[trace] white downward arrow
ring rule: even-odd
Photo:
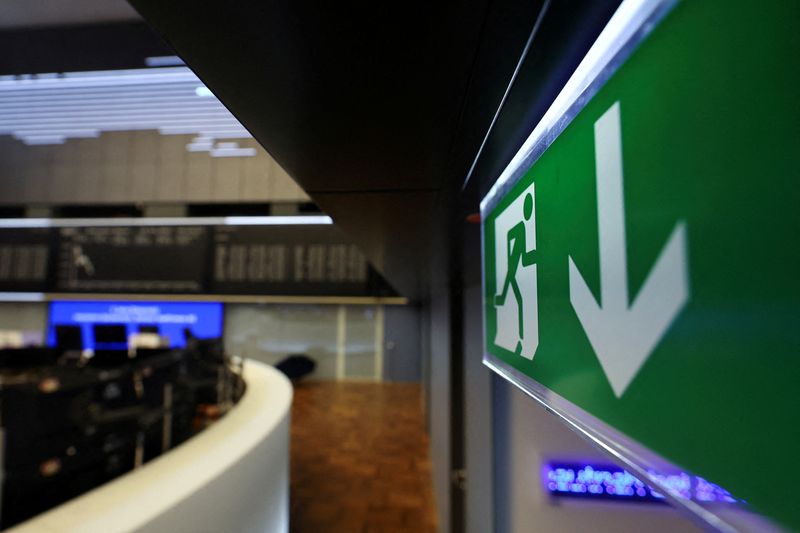
[[[601,294],[602,307],[597,303],[571,257],[569,261],[570,300],[606,375],[617,397],[621,396],[689,298],[688,272],[686,250],[686,225],[682,222],[677,224],[649,274],[633,304],[629,305],[623,189],[622,153],[619,102],[615,102],[595,123],[595,143]]]

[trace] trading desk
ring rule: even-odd
[[[288,532],[289,474],[289,431],[292,388],[288,380],[272,367],[248,359],[244,367],[245,393],[239,402],[221,419],[201,433],[142,467],[9,530],[10,533],[90,532],[107,533],[137,531],[144,532],[253,531]]]

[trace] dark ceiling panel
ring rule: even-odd
[[[313,196],[316,191],[384,190],[438,188],[441,184],[454,127],[458,119],[487,4],[478,0],[455,10],[445,3],[383,3],[350,10],[335,2],[208,2],[133,0],[133,4],[167,37],[184,59],[278,161]]]
[[[8,75],[140,68],[145,67],[145,58],[153,56],[173,55],[174,51],[144,22],[125,22],[82,26],[56,27],[33,29],[12,29],[0,31],[0,74]]]
[[[353,7],[330,2],[208,2],[132,0],[133,4],[273,156],[336,222],[357,241],[400,291],[413,296],[419,287],[419,272],[409,275],[413,265],[425,265],[428,234],[415,228],[432,216],[438,191],[455,196],[499,102],[542,4],[542,0],[480,0],[459,4],[440,2],[396,2]],[[402,262],[395,267],[386,249],[403,249]],[[405,273],[392,280],[394,271]]]
[[[0,4],[0,28],[4,29],[13,28],[27,28],[49,26],[58,26],[107,23],[138,20],[140,16],[123,0],[59,0],[55,3],[51,0],[3,0]]]
[[[319,193],[314,196],[318,205],[333,218],[340,227],[349,229],[348,236],[363,248],[370,251],[370,261],[390,282],[395,289],[413,297],[422,293],[425,287],[425,275],[430,254],[432,227],[438,222],[435,218],[438,201],[438,193],[421,191],[402,191],[396,192]]]
[[[186,0],[129,0],[268,151],[361,248],[403,295],[415,297],[430,280],[428,266],[452,264],[455,273],[463,256],[479,260],[479,250],[463,255],[449,245],[459,240],[465,214],[476,211],[479,197],[524,139],[620,1],[586,2],[567,0],[551,1],[513,88],[466,192],[461,189],[545,2],[541,0],[475,0],[467,3],[403,2],[352,6],[328,2],[243,1],[190,2]]]
[[[482,197],[496,180],[533,130],[594,42],[622,0],[608,0],[593,2],[581,0],[559,0],[551,2],[537,32],[533,45],[522,64],[517,78],[477,161],[469,185],[478,199]]]

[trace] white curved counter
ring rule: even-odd
[[[8,530],[15,533],[79,532],[83,533],[148,532],[288,532],[289,450],[289,431],[292,388],[288,380],[274,368],[248,359],[243,367],[247,390],[239,402],[228,414],[201,433],[144,466]]]

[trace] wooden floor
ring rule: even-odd
[[[415,384],[381,384],[346,382],[320,382],[296,385],[292,411],[291,450],[291,531],[299,533],[314,532],[405,532],[424,533],[437,531],[431,483],[431,466],[428,453],[428,441],[425,433],[420,386]]]

